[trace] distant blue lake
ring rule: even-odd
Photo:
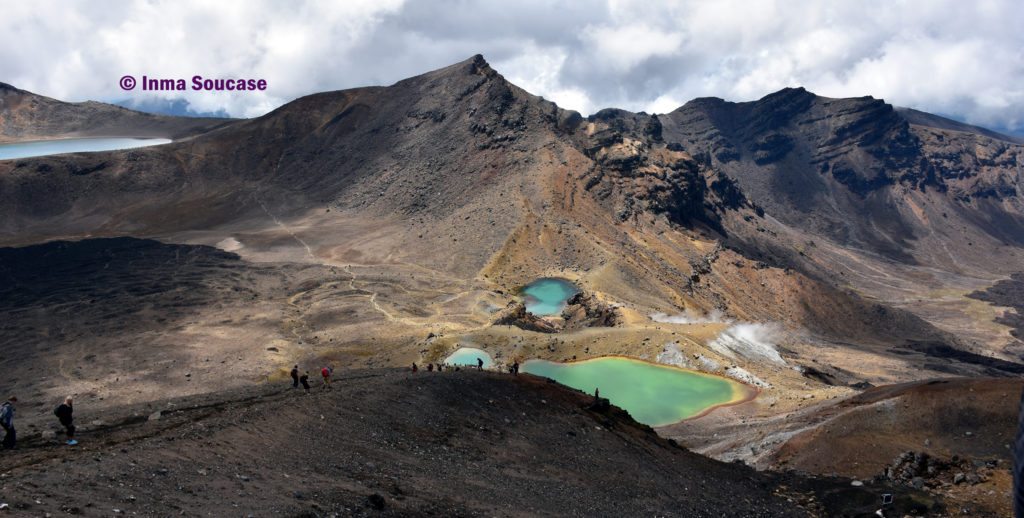
[[[485,351],[476,348],[462,347],[457,350],[446,359],[445,363],[452,365],[472,366],[475,367],[478,365],[478,359],[482,360],[484,369],[492,367],[493,363],[492,357]]]
[[[563,279],[553,278],[541,278],[527,285],[521,290],[521,294],[524,298],[525,307],[528,312],[538,316],[548,316],[560,314],[569,298],[580,291],[575,284]]]
[[[157,138],[104,137],[90,138],[60,139],[40,141],[31,141],[0,144],[0,160],[12,159],[80,152],[106,151],[135,148],[170,143],[171,139]]]

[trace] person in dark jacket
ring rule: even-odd
[[[66,430],[67,440],[66,444],[70,446],[78,445],[78,441],[74,438],[75,434],[75,427],[73,423],[73,404],[72,397],[68,396],[61,405],[56,408],[54,412],[62,426],[64,426]]]
[[[299,379],[299,381],[305,390],[306,394],[310,394],[309,375],[309,371],[306,371]]]
[[[16,446],[16,431],[14,425],[15,405],[17,398],[12,396],[0,406],[0,427],[4,430],[5,434],[1,444],[3,449],[14,449]]]
[[[290,375],[293,381],[293,388],[298,388],[299,384],[299,372],[298,365],[295,365],[291,371]]]

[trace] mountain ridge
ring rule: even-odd
[[[387,86],[328,92],[301,97],[257,119],[235,121],[195,138],[151,149],[88,155],[84,158],[44,157],[7,164],[6,180],[7,236],[26,236],[17,226],[53,219],[58,228],[71,207],[96,207],[76,224],[85,231],[95,217],[108,219],[101,228],[150,228],[160,234],[272,215],[274,219],[309,216],[312,205],[409,221],[397,232],[406,252],[437,262],[427,248],[441,238],[465,248],[465,255],[445,258],[433,266],[470,275],[498,264],[528,220],[571,220],[578,205],[600,225],[650,227],[649,215],[728,243],[750,259],[801,271],[826,283],[837,273],[793,250],[803,246],[775,236],[802,233],[916,267],[922,259],[907,251],[923,231],[895,196],[939,198],[946,214],[963,213],[961,219],[996,240],[1017,246],[1024,241],[1024,217],[986,202],[986,193],[1005,194],[1019,206],[1015,180],[1007,172],[1021,150],[1008,143],[995,144],[1006,157],[992,162],[996,185],[977,186],[986,175],[936,174],[936,167],[914,158],[944,147],[917,134],[892,106],[870,97],[836,100],[819,97],[801,88],[785,89],[757,101],[738,103],[707,99],[691,101],[668,115],[645,115],[610,108],[585,118],[513,86],[479,56]],[[90,183],[90,189],[70,189],[44,207],[10,191],[54,179],[41,170],[68,171],[72,183]],[[634,246],[609,233],[595,243],[594,235],[561,228],[569,248]],[[119,200],[110,216],[83,195]],[[181,214],[179,207],[212,201],[211,210]],[[944,195],[948,190],[963,198],[981,195],[974,208]],[[587,260],[563,250],[544,261]],[[169,189],[175,194],[155,204],[147,193]],[[468,233],[458,230],[468,221],[485,222]],[[694,285],[673,281],[675,291],[690,292]],[[224,154],[226,149],[246,149],[245,153]]]
[[[459,347],[485,348],[499,364],[531,358],[565,361],[609,355],[655,358],[677,351],[678,364],[760,386],[759,398],[659,432],[681,441],[706,436],[708,450],[723,458],[764,459],[786,442],[792,429],[814,425],[836,405],[868,387],[943,377],[1008,377],[1023,370],[1024,345],[1014,333],[1013,290],[1004,281],[1019,272],[1024,250],[1024,208],[1020,188],[1024,147],[991,136],[912,123],[896,108],[875,98],[828,99],[794,87],[742,104],[704,97],[663,115],[604,109],[585,118],[511,84],[479,55],[459,63],[384,86],[326,92],[302,97],[258,118],[225,122],[169,144],[123,151],[70,154],[0,161],[0,244],[21,260],[0,265],[13,278],[55,277],[23,300],[33,311],[7,308],[8,333],[0,349],[29,343],[35,370],[60,371],[79,392],[109,397],[154,397],[150,383],[95,370],[128,359],[170,381],[189,375],[196,383],[176,385],[183,395],[202,392],[211,383],[244,385],[261,371],[285,375],[294,362],[373,368],[438,363]],[[521,319],[519,289],[542,276],[568,279],[584,293],[570,311],[614,317],[578,319],[595,325],[532,327]],[[74,312],[62,297],[71,289],[90,293],[98,284],[115,299],[79,300]],[[246,374],[219,373],[216,362],[246,358]],[[118,319],[117,303],[138,307],[145,319]],[[97,351],[99,362],[68,372],[86,349]],[[761,362],[754,351],[772,348],[784,362]],[[88,336],[68,333],[88,323]]]

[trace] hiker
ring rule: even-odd
[[[293,381],[293,389],[298,388],[299,384],[299,372],[298,365],[295,365],[291,371],[290,375]]]
[[[324,382],[323,386],[325,390],[331,390],[331,376],[333,371],[333,367],[327,366],[322,368],[321,373]]]
[[[310,394],[309,375],[310,377],[309,371],[305,371],[305,373],[299,378],[299,382],[300,382],[304,389],[306,394]]]
[[[66,431],[67,439],[66,445],[72,446],[79,444],[74,438],[76,428],[73,423],[73,406],[72,397],[69,396],[65,398],[64,402],[55,409],[54,413],[57,417],[61,425],[65,427]]]
[[[433,372],[434,368],[433,364],[432,363],[428,363],[427,370],[429,372]]]
[[[519,361],[515,361],[512,366],[512,373],[517,376],[519,371],[520,366],[518,362]]]
[[[4,429],[5,434],[1,444],[3,449],[14,449],[16,446],[16,431],[13,423],[15,412],[15,405],[17,398],[12,396],[0,406],[0,427]]]
[[[413,373],[419,372],[418,371],[418,367],[416,363],[414,362],[412,365],[411,369]]]
[[[482,359],[478,357],[477,360],[477,362],[478,370],[482,370],[483,366],[484,363]]]

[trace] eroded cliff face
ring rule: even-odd
[[[665,141],[662,136],[662,125],[658,115],[634,114],[609,108],[589,117],[572,137],[593,163],[589,170],[582,176],[584,188],[614,212],[617,222],[628,222],[652,216],[662,216],[674,224],[689,228],[702,225],[722,232],[721,218],[724,211],[753,207],[730,178],[717,173],[704,155],[694,156],[677,143]]]
[[[706,156],[710,168],[736,180],[745,195],[785,224],[849,245],[854,245],[896,257],[910,244],[904,241],[929,232],[910,213],[907,200],[911,190],[926,194],[945,205],[945,212],[963,212],[962,218],[975,221],[1001,219],[1011,228],[999,231],[983,224],[982,233],[994,233],[1021,245],[1020,168],[1022,147],[1014,141],[989,132],[972,133],[915,124],[889,104],[874,98],[828,99],[800,89],[786,89],[754,102],[732,103],[716,99],[697,99],[662,117],[663,138],[696,156]],[[996,198],[1003,204],[1001,213],[985,201]]]

